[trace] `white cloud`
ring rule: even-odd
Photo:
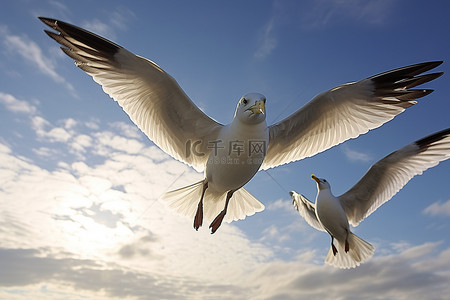
[[[65,130],[66,129],[59,127],[55,127],[57,128],[53,128],[49,131],[45,133],[45,136],[51,141],[63,142],[67,142],[71,137],[71,134]]]
[[[97,130],[99,129],[99,125],[100,121],[98,120],[91,120],[93,121],[86,122],[84,125],[88,128],[93,130]]]
[[[383,0],[378,1],[348,0],[331,1],[325,0],[319,0],[317,1],[303,1],[301,6],[298,5],[297,1],[274,1],[271,15],[260,31],[258,39],[258,45],[253,57],[263,59],[267,57],[277,48],[279,43],[276,31],[295,24],[299,24],[303,30],[313,30],[335,25],[337,23],[344,21],[349,21],[359,24],[367,24],[377,26],[386,24],[389,17],[390,8],[395,4],[395,1]]]
[[[38,115],[31,118],[32,128],[35,132],[40,132],[44,130],[44,128],[50,125],[50,123],[42,117]]]
[[[52,125],[52,124],[42,117],[38,115],[31,117],[31,124],[32,128],[40,139],[44,141],[51,142],[67,142],[71,139],[73,135],[73,131],[68,131],[62,127],[56,127]]]
[[[127,28],[126,23],[131,19],[137,18],[134,12],[125,7],[118,7],[117,9],[110,14],[110,17],[109,22],[110,22],[112,26],[114,26],[119,29],[124,30]]]
[[[426,214],[433,216],[450,216],[450,199],[444,202],[439,201],[432,204],[426,208],[425,209],[423,212]]]
[[[84,134],[80,134],[76,136],[75,136],[72,142],[71,147],[74,152],[80,154],[85,152],[87,148],[92,147],[92,143],[93,139],[88,135]]]
[[[148,146],[121,125],[114,124],[105,129],[97,121],[93,127],[71,119],[57,121],[55,126],[39,115],[32,115],[31,122],[39,143],[36,149],[54,163],[55,168],[42,168],[27,157],[19,156],[13,146],[0,142],[0,258],[0,298],[13,299],[59,299],[63,296],[69,299],[250,299],[300,299],[349,298],[359,295],[363,298],[377,298],[381,289],[385,298],[405,299],[413,297],[439,298],[450,293],[450,249],[446,249],[438,242],[414,246],[405,242],[379,247],[375,257],[355,270],[339,270],[323,265],[326,249],[299,249],[287,246],[287,241],[293,239],[292,233],[309,227],[299,216],[286,224],[268,224],[260,229],[261,239],[251,239],[233,224],[223,224],[216,234],[211,235],[206,227],[196,232],[192,227],[192,221],[178,216],[157,199],[169,188],[195,182],[201,175],[169,157],[155,146]],[[270,212],[285,215],[296,214],[289,201],[277,200],[267,206]],[[87,159],[79,160],[76,151],[83,152]],[[280,258],[279,253],[285,254],[285,259]]]
[[[80,159],[84,158],[82,153],[85,153],[87,148],[93,147],[93,140],[91,136],[84,134],[78,134],[76,131],[77,127],[85,127],[91,129],[96,129],[89,124],[81,124],[73,119],[70,118],[62,120],[56,123],[63,125],[61,127],[55,126],[39,115],[31,116],[31,127],[41,141],[52,143],[58,142],[59,143],[67,143],[69,147],[68,148],[69,153],[75,154]],[[53,148],[45,147],[40,147],[32,150],[37,154],[44,157],[49,157],[59,152]]]
[[[42,157],[51,157],[57,154],[58,152],[56,149],[47,147],[41,147],[33,149],[33,152],[38,155]]]
[[[1,159],[10,162],[0,168],[0,188],[1,215],[8,215],[11,223],[25,229],[21,235],[9,235],[8,230],[0,232],[0,247],[32,249],[38,252],[42,249],[60,249],[72,259],[76,256],[87,257],[94,261],[115,262],[117,269],[130,268],[165,274],[167,269],[175,276],[188,277],[209,282],[223,276],[234,277],[272,254],[269,250],[258,244],[250,243],[239,229],[225,223],[218,234],[211,236],[207,228],[198,232],[193,230],[191,221],[177,216],[157,199],[184,169],[183,181],[197,180],[198,174],[165,155],[153,155],[158,151],[154,146],[146,147],[134,140],[105,131],[89,134],[74,132],[75,136],[89,135],[91,143],[111,150],[103,153],[104,161],[92,166],[79,162],[69,165],[58,162],[57,155],[53,156],[55,163],[64,168],[53,171],[43,169],[14,155],[9,147],[4,145]],[[36,127],[48,132],[46,126],[51,127],[50,123],[41,117],[34,117]],[[154,236],[159,243],[136,243],[148,234]],[[149,261],[144,264],[141,259],[146,252]],[[126,261],[116,261],[121,255],[127,257]],[[70,142],[61,145],[70,150]],[[52,138],[40,142],[54,143]],[[210,269],[214,264],[221,272]],[[140,255],[123,255],[132,252]],[[204,258],[198,262],[199,255]]]
[[[391,8],[395,3],[395,1],[383,0],[378,1],[348,0],[331,1],[325,0],[318,0],[316,1],[302,1],[302,5],[298,5],[297,1],[274,1],[271,15],[261,31],[259,47],[255,54],[255,57],[265,57],[271,53],[276,47],[278,43],[278,39],[274,33],[276,29],[280,29],[287,26],[291,27],[294,25],[299,24],[303,30],[313,30],[335,25],[343,21],[351,21],[352,23],[365,24],[376,26],[384,25],[388,22]]]
[[[58,1],[54,0],[51,0],[47,2],[58,12],[57,15],[68,15],[71,13],[71,9],[69,8],[64,4]]]
[[[88,30],[104,37],[112,41],[116,40],[117,38],[116,30],[126,30],[127,26],[126,25],[130,19],[135,17],[135,14],[130,10],[125,7],[119,7],[114,10],[109,12],[107,17],[102,20],[95,18],[92,20],[82,22],[81,28],[82,27]]]
[[[143,150],[144,144],[136,139],[132,139],[120,136],[112,132],[101,132],[95,134],[95,138],[100,142],[97,146],[97,150],[99,154],[103,155],[107,153],[112,149],[124,152],[131,154],[136,154]]]
[[[27,61],[36,67],[44,74],[52,78],[56,82],[64,84],[70,91],[74,91],[73,86],[64,79],[61,75],[56,72],[56,67],[54,63],[44,55],[40,47],[33,41],[26,36],[25,35],[21,36],[15,35],[10,34],[4,26],[0,31],[0,35],[3,39],[3,43],[6,49],[11,53],[17,54],[21,56],[25,61]]]
[[[309,7],[303,7],[302,11],[299,12],[299,19],[303,29],[316,29],[332,25],[342,21],[350,20],[362,24],[367,24],[379,26],[385,24],[389,17],[390,8],[395,4],[395,1],[384,0],[378,1],[350,0],[333,1],[321,0],[313,1]]]
[[[282,199],[278,199],[278,200],[272,202],[265,208],[268,210],[281,210],[289,212],[296,213],[296,212],[294,209],[294,207],[291,200]]]
[[[115,33],[114,31],[109,24],[107,24],[97,19],[94,19],[90,21],[85,21],[81,26],[81,27],[104,37],[110,40],[113,40],[117,38]]]
[[[348,145],[344,144],[340,146],[341,151],[344,153],[348,160],[352,161],[353,162],[368,162],[372,160],[372,158],[368,153],[360,152],[350,148]]]
[[[378,256],[354,270],[340,270],[327,266],[319,266],[299,261],[275,261],[263,265],[248,277],[245,283],[257,285],[258,289],[253,295],[252,299],[363,299],[390,299],[429,298],[444,299],[450,289],[446,283],[450,278],[448,271],[449,265],[449,254],[447,250],[436,253],[437,243],[430,243],[411,248],[410,251],[419,254],[413,257],[406,251],[385,256]],[[441,291],[435,294],[430,286],[434,286]],[[309,253],[309,257],[315,253]]]
[[[29,103],[29,102],[22,100],[17,99],[17,98],[12,95],[0,92],[0,103],[2,103],[6,108],[8,110],[14,113],[23,113],[31,116],[32,115],[36,114],[37,110],[36,106]]]
[[[439,298],[449,292],[450,249],[438,250],[439,243],[431,243],[415,246],[404,244],[400,247],[395,245],[387,251],[380,250],[373,259],[354,270],[339,270],[323,265],[324,253],[313,250],[296,249],[297,254],[286,260],[276,259],[273,249],[251,240],[232,224],[224,224],[214,236],[206,228],[196,232],[192,227],[191,221],[177,216],[156,199],[175,180],[182,170],[186,171],[181,181],[194,181],[198,175],[162,153],[155,161],[154,154],[161,151],[154,146],[142,148],[140,152],[121,151],[104,153],[103,162],[91,165],[79,161],[69,165],[54,158],[61,168],[53,171],[44,169],[23,158],[16,156],[10,146],[0,144],[0,160],[8,163],[0,166],[0,258],[4,263],[0,271],[0,298],[12,290],[36,298],[56,299],[63,295],[73,300],[79,297],[101,299],[159,299],[164,298],[187,299],[302,299],[347,298],[359,295],[364,298],[377,298],[381,289],[385,298],[405,299],[413,297]],[[273,225],[262,231],[263,235],[282,242],[289,232]],[[101,132],[88,133],[74,132],[75,136],[89,135],[92,144],[106,143],[105,147],[111,146]],[[272,208],[276,211],[285,211],[285,206],[276,201]],[[130,138],[119,136],[124,141]],[[49,123],[41,119],[38,123]],[[47,290],[39,289],[45,285]]]
[[[274,34],[274,20],[270,20],[265,26],[263,30],[262,31],[260,38],[260,44],[256,52],[255,53],[255,57],[258,58],[264,58],[271,54],[272,51],[276,48],[277,44],[277,40]]]
[[[109,124],[112,128],[120,132],[120,134],[130,138],[139,139],[142,137],[142,134],[136,126],[122,122],[114,122]]]
[[[77,121],[71,118],[67,118],[69,119],[62,120],[63,126],[64,128],[69,130],[74,128],[78,123]]]
[[[263,238],[262,236],[261,241],[269,240],[273,240],[277,242],[277,243],[281,243],[286,241],[290,239],[290,232],[284,231],[280,231],[278,227],[273,224],[263,230],[262,232]]]

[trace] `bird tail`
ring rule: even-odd
[[[366,261],[373,256],[375,248],[369,243],[360,238],[356,235],[350,232],[348,238],[349,250],[346,254],[345,249],[345,242],[338,242],[336,246],[338,252],[334,256],[331,247],[324,262],[335,267],[345,269],[354,268],[358,266],[365,261]]]
[[[201,197],[204,181],[202,180],[191,185],[165,193],[161,199],[168,204],[167,205],[178,213],[193,219],[196,213],[199,201]],[[227,213],[225,216],[224,221],[229,223],[236,220],[243,219],[256,213],[264,210],[264,205],[243,188],[241,188],[234,192],[232,197],[229,202]],[[207,189],[204,196],[203,205],[203,211],[204,221],[210,222],[223,210],[225,205],[226,193],[218,193]]]

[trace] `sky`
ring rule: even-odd
[[[449,127],[450,95],[450,41],[448,37],[450,5],[449,1],[363,0],[317,1],[56,1],[15,0],[3,3],[0,17],[0,299],[288,299],[444,299],[450,292],[450,194],[448,190],[450,162],[446,161],[414,178],[395,196],[352,231],[376,247],[374,258],[355,269],[342,270],[323,264],[331,242],[329,236],[310,227],[293,208],[288,191],[295,190],[314,202],[317,184],[309,178],[312,173],[329,181],[335,195],[340,195],[353,186],[372,164],[386,155],[422,137]],[[435,91],[385,125],[310,158],[259,173],[244,187],[265,205],[265,210],[243,220],[224,225],[212,236],[206,225],[195,232],[191,220],[176,214],[158,200],[162,193],[200,180],[203,176],[164,153],[140,132],[118,105],[87,75],[78,68],[43,31],[47,27],[38,20],[38,16],[57,18],[93,31],[156,63],[175,78],[190,98],[208,115],[224,124],[231,122],[237,101],[247,92],[259,92],[267,97],[266,109],[268,125],[282,120],[322,91],[398,67],[430,60],[445,60],[436,70],[447,74],[423,86]]]

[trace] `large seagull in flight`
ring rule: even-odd
[[[439,77],[442,73],[421,74],[440,65],[442,61],[426,62],[401,68],[333,88],[318,95],[302,108],[278,123],[266,126],[265,96],[257,93],[249,93],[239,99],[233,120],[227,125],[220,124],[204,113],[192,102],[173,78],[154,62],[134,54],[122,47],[100,36],[65,22],[49,18],[40,17],[41,21],[56,31],[44,31],[53,39],[62,45],[61,49],[74,60],[76,65],[90,75],[123,109],[134,123],[159,147],[174,158],[187,164],[199,172],[204,171],[204,179],[191,185],[165,194],[162,198],[175,210],[194,219],[194,228],[198,229],[206,218],[213,234],[224,221],[229,222],[244,218],[264,209],[264,205],[242,187],[261,169],[267,169],[312,156],[384,124],[417,102],[413,100],[433,92],[428,89],[412,89],[416,86]]]

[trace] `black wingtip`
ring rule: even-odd
[[[450,128],[448,128],[430,135],[419,140],[415,142],[421,149],[427,149],[430,144],[435,143],[450,135]]]
[[[410,96],[408,97],[403,98],[407,100],[412,100],[427,96],[428,95],[435,91],[432,89],[418,89],[416,90],[412,89],[408,91],[410,91]]]
[[[436,65],[433,67],[436,67],[440,65],[445,61],[441,60],[438,60],[440,61],[432,61],[429,63],[434,64]]]
[[[408,78],[412,78],[420,74],[428,71],[435,68],[443,63],[443,61],[431,61],[427,62],[423,62],[395,69],[388,71],[369,77],[369,78],[378,83],[381,82],[391,81],[395,81]]]
[[[417,67],[419,67],[416,74],[414,76],[421,73],[428,71],[437,67],[443,63],[443,60],[440,60],[436,61],[432,61],[416,64]],[[415,65],[411,66],[412,67]]]
[[[58,21],[58,20],[50,18],[43,17],[39,16],[38,18],[45,24],[50,27],[55,28]]]
[[[444,72],[437,72],[435,73],[430,73],[423,76],[425,77],[429,77],[430,79],[426,81],[427,82],[438,78],[442,76],[443,74],[444,76]],[[424,83],[426,82],[421,82],[420,84]]]
[[[427,71],[433,69],[437,67],[443,63],[443,60],[436,60],[438,61],[434,61],[424,62],[412,65],[406,67],[404,68],[415,69],[417,74],[414,75],[416,75]]]
[[[48,31],[44,30],[50,37],[54,39],[59,43],[65,46],[70,48],[69,44],[73,44],[73,41],[66,39],[69,37],[77,42],[92,48],[102,53],[102,55],[109,57],[113,56],[121,47],[118,45],[94,33],[79,27],[66,22],[55,19],[44,17],[38,17],[42,22],[56,31],[64,38],[62,39],[57,39],[56,34]],[[78,44],[71,46],[75,47],[81,46]]]
[[[48,30],[44,30],[44,31],[47,35],[53,39],[54,39],[54,36],[57,35],[56,33]]]
[[[374,95],[381,98],[382,102],[391,101],[389,98],[395,98],[401,101],[397,104],[403,107],[408,107],[415,103],[410,101],[426,96],[434,91],[430,89],[412,89],[412,88],[431,81],[443,75],[443,72],[430,73],[426,74],[422,74],[442,64],[444,61],[430,61],[411,65],[395,69],[370,77],[369,78],[375,86]],[[407,104],[403,102],[407,100]]]

